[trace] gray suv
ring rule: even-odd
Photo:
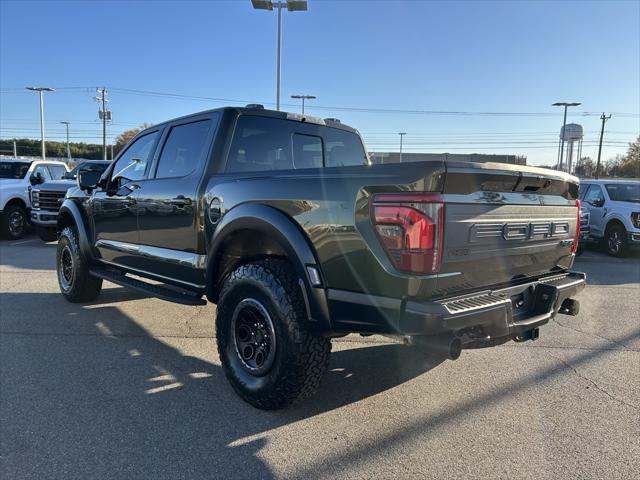
[[[583,206],[589,209],[590,217],[590,239],[601,242],[610,255],[618,257],[626,255],[632,247],[640,246],[640,181],[622,180],[605,180],[582,180],[580,188],[580,196]]]

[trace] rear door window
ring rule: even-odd
[[[207,140],[212,122],[211,120],[203,120],[173,127],[170,132],[159,159],[158,165],[156,173],[156,178],[184,177],[193,172],[205,156],[208,144]]]

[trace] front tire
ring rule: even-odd
[[[35,230],[40,239],[46,242],[51,242],[57,240],[57,231],[55,227],[48,227],[36,226]]]
[[[66,227],[62,231],[58,240],[56,259],[58,281],[61,292],[67,301],[74,303],[80,303],[92,301],[99,296],[102,286],[102,279],[90,275],[88,263],[81,254],[76,231],[71,227]]]
[[[28,225],[28,220],[26,210],[18,205],[8,205],[5,209],[2,215],[1,222],[1,234],[10,240],[17,240],[22,238],[26,233]]]
[[[269,410],[283,408],[296,400],[310,396],[316,391],[328,366],[331,344],[329,340],[310,331],[304,302],[297,277],[287,262],[274,259],[243,265],[231,273],[225,282],[221,292],[217,308],[216,328],[218,349],[225,375],[238,395],[244,400],[257,408]]]
[[[613,225],[606,230],[604,246],[608,254],[615,257],[624,257],[627,252],[627,233],[625,228],[620,225]]]

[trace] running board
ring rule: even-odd
[[[146,282],[129,277],[125,274],[99,269],[94,269],[89,272],[91,275],[108,281],[149,295],[167,301],[187,305],[206,305],[207,301],[188,291],[179,291],[160,285],[151,284]]]

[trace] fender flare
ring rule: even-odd
[[[606,222],[603,229],[603,236],[612,223],[620,223],[627,232],[628,230],[626,222],[625,224],[625,220],[622,216],[622,215],[617,212],[616,212],[611,215],[607,217],[606,218]]]
[[[78,206],[75,202],[69,199],[65,199],[59,211],[57,221],[57,230],[61,231],[63,227],[61,220],[64,215],[69,215],[75,224],[81,253],[85,258],[90,259],[96,258],[95,257],[92,246],[89,241],[88,228],[88,222]]]
[[[322,274],[319,263],[310,242],[296,222],[279,210],[270,206],[258,204],[242,204],[228,211],[217,224],[211,237],[206,274],[206,290],[208,298],[212,302],[216,300],[214,293],[217,286],[213,277],[220,255],[220,250],[227,236],[242,230],[251,230],[263,235],[267,235],[282,247],[301,282],[301,287],[309,319],[323,331],[328,331],[330,327],[327,298],[324,287],[313,287],[309,278],[306,267],[313,266]]]

